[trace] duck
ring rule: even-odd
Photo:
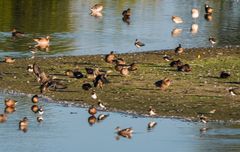
[[[0,123],[2,123],[6,121],[7,119],[7,115],[5,114],[0,114]]]
[[[131,9],[129,8],[125,10],[122,12],[122,14],[124,18],[129,18],[131,15]]]
[[[175,67],[183,65],[183,64],[180,60],[177,60],[173,61],[169,64],[171,67]]]
[[[109,114],[104,115],[106,114],[100,114],[97,118],[98,122],[99,122],[106,119],[109,115]]]
[[[154,128],[157,124],[157,122],[153,121],[152,121],[148,123],[148,127],[146,128],[150,129]]]
[[[18,32],[16,28],[13,28],[12,31],[12,37],[16,38],[19,37],[23,37],[24,35],[24,33],[19,31]]]
[[[123,69],[120,70],[120,74],[123,76],[128,76],[129,75],[129,71],[128,67],[125,66],[121,68]]]
[[[192,24],[191,27],[190,31],[192,34],[196,34],[198,31],[198,24]]]
[[[123,129],[120,129],[120,127],[116,127],[115,130],[116,130],[118,135],[126,138],[131,138],[133,131],[133,129],[131,127]]]
[[[205,4],[205,13],[208,14],[212,14],[214,10],[214,9],[207,4]]]
[[[196,19],[197,18],[199,17],[199,10],[196,8],[192,8],[191,12],[192,16],[192,18]]]
[[[122,58],[117,58],[117,59],[113,61],[116,65],[126,65],[126,61]]]
[[[33,72],[33,64],[29,64],[27,67],[27,71],[31,73]]]
[[[38,113],[39,109],[38,105],[33,105],[31,108],[31,109],[34,113]]]
[[[23,119],[19,121],[19,129],[25,132],[27,131],[28,127],[28,119],[29,118],[25,117]]]
[[[92,105],[93,106],[89,107],[88,112],[90,115],[95,115],[97,113],[97,109]]]
[[[189,64],[183,64],[185,65],[177,66],[177,70],[179,71],[186,72],[190,72],[191,70],[191,68]]]
[[[209,42],[213,45],[217,43],[215,42],[217,42],[215,38],[210,36],[209,38]]]
[[[181,44],[179,44],[179,46],[175,48],[175,53],[180,54],[184,52],[184,48],[181,47]]]
[[[173,37],[177,37],[180,36],[183,30],[180,28],[174,28],[171,32],[171,36]]]
[[[39,98],[38,95],[36,95],[32,96],[32,99],[31,99],[33,103],[38,103],[39,102]]]
[[[87,74],[94,74],[95,72],[95,70],[94,69],[89,67],[85,67],[85,70]]]
[[[137,64],[135,63],[131,63],[128,68],[129,71],[136,71],[137,69]]]
[[[202,115],[199,117],[200,121],[201,122],[206,124],[208,122],[208,118],[206,116]]]
[[[65,75],[71,78],[74,78],[79,79],[84,77],[84,75],[77,69],[73,70],[69,70],[69,69],[65,71]]]
[[[98,87],[102,89],[103,89],[103,85],[106,83],[109,83],[109,80],[107,78],[107,74],[101,74],[97,75],[97,76],[93,82],[94,83],[94,87]]]
[[[11,57],[7,56],[5,57],[4,58],[4,62],[7,63],[13,63],[17,60]]]
[[[97,122],[97,118],[93,115],[92,115],[88,118],[88,122],[90,126],[91,126]]]
[[[43,115],[44,111],[45,110],[41,107],[39,107],[38,111],[37,111],[39,115]]]
[[[141,48],[141,47],[145,46],[145,44],[139,40],[137,39],[136,39],[134,44],[137,48]]]
[[[9,114],[10,114],[16,111],[16,108],[14,107],[5,107],[4,112],[4,113]]]
[[[177,16],[172,16],[172,21],[177,24],[183,23],[183,19],[181,17]]]
[[[86,82],[82,84],[82,89],[87,91],[91,89],[92,87],[93,86],[89,83],[86,83]]]
[[[95,100],[97,99],[97,95],[95,91],[96,90],[92,90],[91,94],[91,98]]]
[[[90,8],[91,12],[94,13],[101,12],[103,9],[103,5],[101,4],[96,4]]]
[[[101,17],[103,16],[102,12],[91,12],[90,15],[96,17],[96,18]]]
[[[156,114],[155,109],[152,108],[152,106],[150,106],[148,112],[150,117],[151,116],[155,116]]]
[[[226,72],[227,71],[222,71],[220,74],[220,78],[227,78],[231,76],[230,73]]]
[[[38,45],[43,45],[41,46],[49,45],[50,40],[50,36],[46,36],[46,37],[37,38],[33,39],[34,41],[38,43]]]
[[[101,102],[99,100],[98,105],[101,109],[106,110],[106,106]]]
[[[169,61],[173,60],[174,59],[170,56],[165,54],[164,53],[163,60],[170,62]]]
[[[42,116],[37,116],[37,122],[41,123],[43,120],[44,120]]]
[[[234,96],[240,95],[240,88],[236,88],[230,87],[228,90],[231,95]]]
[[[8,98],[10,99],[5,99],[5,106],[8,107],[15,107],[17,103],[17,101],[13,99]]]
[[[160,90],[165,90],[170,86],[171,82],[171,80],[169,78],[165,77],[165,78],[156,82],[155,81],[155,86],[160,88]]]
[[[67,85],[62,83],[62,82],[55,80],[49,79],[51,80],[48,80],[45,82],[41,84],[40,88],[40,92],[43,94],[47,92],[48,91],[53,91],[65,89],[67,88]]]
[[[116,60],[116,56],[112,50],[110,53],[105,56],[105,62],[113,64],[111,63],[115,62],[113,61]]]

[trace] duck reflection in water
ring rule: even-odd
[[[116,127],[115,129],[117,134],[116,139],[117,140],[121,139],[120,138],[120,136],[125,138],[130,139],[132,138],[133,129],[130,127],[131,128],[120,129],[120,127]]]
[[[92,126],[97,122],[97,118],[93,115],[92,115],[88,118],[88,122],[90,126]]]

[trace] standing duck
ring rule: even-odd
[[[112,50],[108,55],[105,56],[105,61],[108,63],[113,63],[114,60],[116,60],[116,56]]]
[[[179,44],[179,46],[175,48],[175,53],[180,54],[184,52],[184,48],[181,47],[181,44]]]

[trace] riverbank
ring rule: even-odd
[[[130,112],[140,114],[147,114],[150,106],[154,107],[158,116],[173,116],[198,120],[198,114],[202,113],[211,120],[235,121],[240,119],[240,96],[231,96],[228,90],[231,87],[240,87],[240,48],[194,48],[192,49],[187,49],[181,54],[175,54],[173,50],[145,52],[141,53],[121,54],[117,55],[122,58],[129,64],[135,62],[137,65],[137,70],[129,73],[129,76],[122,76],[119,72],[115,71],[113,64],[106,63],[104,60],[104,55],[69,57],[40,58],[28,59],[24,58],[16,59],[16,62],[11,64],[2,62],[0,65],[0,89],[5,90],[12,90],[18,92],[36,94],[40,94],[39,85],[32,73],[29,73],[26,69],[29,64],[37,63],[43,71],[52,76],[55,76],[67,85],[67,89],[45,93],[44,95],[58,101],[71,101],[77,103],[84,103],[97,106],[99,100],[105,104],[109,110],[114,110]],[[79,79],[71,78],[65,75],[65,70],[78,68],[86,76],[85,67],[93,68],[98,67],[104,70],[111,70],[108,76],[110,83],[105,85],[103,89],[95,88],[98,98],[96,101],[90,97],[91,91],[86,91],[82,89],[82,84],[85,82],[93,83],[91,78],[83,78]],[[165,54],[171,56],[175,60],[179,59],[184,63],[190,64],[192,72],[178,72],[175,67],[170,67],[168,61],[162,60]],[[154,85],[155,82],[164,78],[168,77],[172,82],[170,86],[165,90],[161,90]],[[225,79],[219,78],[221,71],[225,71],[230,72],[231,76]]]

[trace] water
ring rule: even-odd
[[[43,115],[44,120],[41,124],[36,121],[37,114],[34,113],[30,110],[32,105],[30,96],[25,96],[6,94],[0,94],[0,113],[3,113],[4,109],[4,99],[10,97],[18,100],[16,111],[13,113],[8,115],[8,120],[4,123],[0,123],[0,144],[1,142],[0,151],[6,151],[10,152],[17,151],[26,151],[45,152],[56,151],[60,152],[69,151],[114,151],[118,152],[123,151],[182,151],[186,152],[201,151],[211,151],[215,152],[224,151],[238,152],[240,148],[240,129],[230,125],[217,123],[213,123],[205,125],[200,123],[187,122],[180,120],[156,118],[151,118],[137,117],[124,114],[109,112],[98,112],[96,117],[100,114],[109,114],[109,117],[102,121],[91,125],[88,122],[89,115],[86,108],[82,108],[71,106],[71,104],[62,104],[52,103],[47,99],[41,98],[38,105],[44,107],[45,111]],[[121,137],[117,140],[115,130],[116,126],[125,127],[132,127],[135,133],[133,135],[131,139]],[[29,127],[26,133],[18,130],[18,121],[27,115],[29,122]],[[147,130],[147,123],[151,121],[155,121],[158,123],[156,127],[151,130]],[[210,129],[206,132],[200,132],[199,129],[203,127],[209,127]]]
[[[240,20],[240,2],[237,0],[214,0],[206,2],[215,9],[213,15],[212,21],[208,21],[204,19],[204,8],[205,0],[137,0],[120,1],[104,0],[100,2],[104,4],[103,16],[98,18],[89,15],[89,8],[98,1],[73,0],[47,1],[23,0],[20,2],[16,0],[0,0],[0,12],[2,12],[0,18],[0,56],[10,55],[17,56],[27,56],[31,55],[28,47],[35,45],[33,38],[49,35],[51,36],[51,44],[48,52],[41,50],[36,55],[74,55],[97,54],[106,54],[113,50],[119,53],[144,51],[153,50],[170,49],[175,48],[180,43],[185,47],[189,48],[196,47],[210,47],[208,40],[208,36],[214,36],[218,42],[215,47],[235,46],[239,46],[239,36],[240,30],[239,26]],[[26,32],[26,37],[15,40],[11,39],[11,32],[12,27],[16,27],[20,30]],[[122,21],[122,11],[127,8],[131,8],[132,14],[129,25]],[[171,20],[171,15],[179,15],[185,20],[183,24],[176,25]],[[190,12],[193,7],[200,9],[200,17],[196,20],[192,20]],[[140,49],[135,49],[134,42],[137,37],[147,45]],[[199,27],[198,32],[194,34],[189,31],[193,23],[197,23]],[[182,29],[181,35],[175,37],[171,35],[172,30],[176,28]]]

